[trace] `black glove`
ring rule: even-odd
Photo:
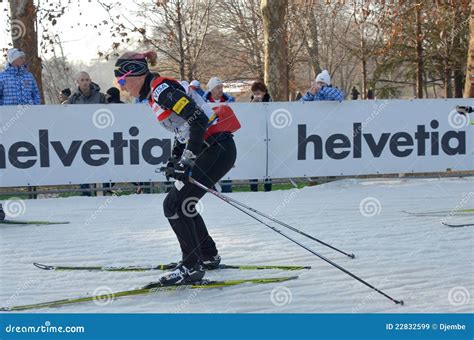
[[[168,181],[170,177],[180,181],[186,181],[191,174],[195,161],[196,157],[191,151],[185,150],[181,158],[179,161],[173,157],[168,161],[167,166],[161,169],[165,174]]]
[[[180,158],[173,156],[171,157],[170,157],[166,165],[166,166],[161,168],[160,171],[164,173],[166,177],[167,181],[169,181],[172,176],[174,179],[174,171],[176,167],[176,166],[179,162]]]
[[[192,169],[195,163],[196,155],[195,157],[194,153],[189,150],[185,150],[179,162],[176,164],[174,172],[174,177],[176,180],[183,181],[187,181],[188,177],[192,175]]]

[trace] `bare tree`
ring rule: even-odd
[[[263,48],[263,22],[258,0],[231,0],[227,1],[218,2],[216,9],[217,21],[217,28],[226,35],[217,43],[222,51],[222,58],[229,60],[235,63],[242,78],[248,77],[263,79],[264,75]]]
[[[136,32],[142,36],[141,44],[146,47],[150,47],[156,50],[160,57],[160,71],[168,71],[177,75],[182,79],[192,80],[199,71],[198,67],[201,63],[208,43],[207,39],[211,29],[211,20],[210,11],[215,4],[215,0],[185,0],[135,1],[137,11],[133,14],[145,20],[143,25],[138,24],[130,17],[126,17],[122,14],[117,16],[113,14],[114,7],[99,0],[98,1],[109,14],[112,25],[111,32],[115,40],[112,46],[116,50],[122,48],[130,42],[129,33]]]

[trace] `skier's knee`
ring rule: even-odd
[[[177,214],[177,203],[176,198],[169,194],[165,197],[165,199],[163,203],[163,208],[164,214],[166,218],[171,219],[176,218]]]

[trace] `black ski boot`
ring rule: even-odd
[[[0,221],[3,221],[5,218],[5,213],[2,207],[2,204],[0,204]]]
[[[183,284],[187,284],[199,282],[204,278],[205,272],[202,266],[198,263],[191,268],[187,268],[184,264],[181,264],[172,270],[164,274],[160,277],[159,282],[163,285]]]
[[[221,257],[218,255],[216,255],[211,257],[204,259],[203,258],[202,265],[205,270],[211,270],[218,269],[221,261]]]

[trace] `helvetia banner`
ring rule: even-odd
[[[235,166],[225,178],[231,179],[276,178],[421,172],[474,169],[474,126],[470,125],[471,117],[459,114],[455,109],[456,105],[474,105],[472,100],[395,100],[324,102],[235,103],[231,104],[243,127],[235,133],[238,154]],[[165,164],[170,156],[174,135],[162,128],[146,105],[132,104],[114,105],[81,105],[5,106],[0,108],[0,186],[50,185],[105,182],[163,181],[164,177],[155,170]]]

